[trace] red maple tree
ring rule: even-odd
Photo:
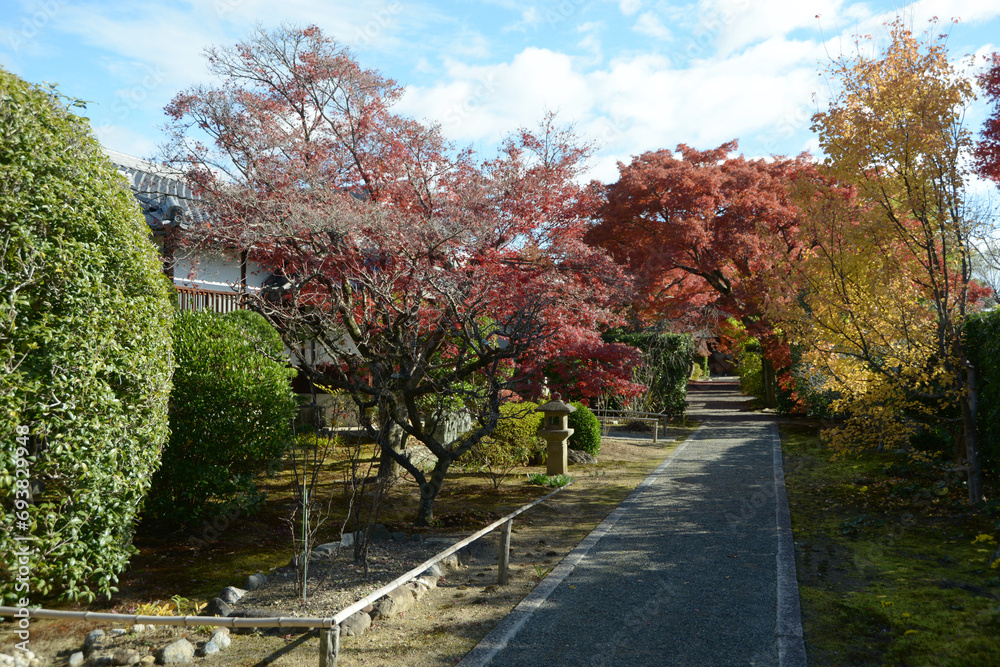
[[[991,114],[986,120],[980,134],[980,139],[974,150],[974,162],[977,173],[984,178],[989,179],[1000,185],[1000,53],[993,53],[991,59],[991,64],[978,78],[979,83],[993,107]]]
[[[607,187],[605,204],[599,210],[597,223],[587,232],[587,241],[604,248],[636,275],[639,311],[660,318],[681,319],[704,316],[710,307],[723,315],[754,322],[767,310],[765,301],[773,296],[767,286],[769,276],[783,265],[782,260],[797,247],[798,209],[793,200],[790,184],[801,172],[813,169],[805,155],[794,159],[748,160],[741,156],[729,157],[738,147],[734,141],[703,152],[682,144],[674,152],[666,150],[648,152],[634,158],[630,164],[619,163],[619,180]]]
[[[210,68],[222,84],[179,93],[167,109],[172,121],[171,162],[183,165],[213,213],[214,223],[195,237],[198,243],[238,246],[277,277],[276,286],[254,296],[255,305],[282,333],[299,366],[316,381],[351,395],[367,430],[383,450],[382,474],[401,465],[421,487],[417,523],[431,520],[433,503],[451,463],[493,430],[505,395],[531,392],[555,368],[567,395],[596,395],[603,384],[634,392],[627,370],[638,353],[628,346],[602,344],[597,329],[617,320],[610,307],[629,283],[609,257],[582,242],[585,221],[593,210],[595,193],[574,183],[588,150],[548,117],[538,132],[521,131],[505,143],[499,156],[478,165],[470,151],[456,151],[438,130],[392,112],[402,89],[375,71],[361,68],[350,54],[315,28],[260,30],[235,47],[209,50]],[[432,472],[424,473],[402,448],[407,436],[422,443],[437,458]],[[440,426],[456,413],[467,416],[471,426],[454,440]]]

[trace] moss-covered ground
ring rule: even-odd
[[[991,566],[999,526],[989,509],[970,510],[963,479],[946,462],[899,453],[870,453],[858,458],[835,459],[819,438],[818,428],[810,426],[784,426],[782,438],[807,651],[810,665],[1000,665],[1000,570]]]

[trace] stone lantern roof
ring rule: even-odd
[[[540,406],[535,410],[538,412],[557,414],[569,414],[576,411],[575,407],[562,401],[560,393],[554,393],[552,396],[552,400]]]

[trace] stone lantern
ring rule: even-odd
[[[568,439],[575,431],[568,427],[568,415],[577,409],[561,401],[561,394],[555,393],[550,401],[538,407],[537,411],[543,414],[542,424],[537,434],[547,441],[547,475],[568,475],[567,448]]]

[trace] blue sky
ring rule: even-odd
[[[378,69],[407,88],[398,110],[415,117],[440,122],[450,139],[489,154],[500,137],[520,127],[534,125],[548,109],[599,145],[590,176],[615,181],[617,162],[647,150],[675,147],[679,142],[706,149],[736,137],[742,153],[752,156],[818,151],[808,120],[829,95],[830,82],[818,73],[829,59],[853,48],[852,34],[879,33],[881,24],[900,12],[920,31],[932,15],[940,18],[954,58],[1000,50],[1000,3],[995,0],[946,0],[853,2],[849,0],[698,0],[688,3],[647,0],[506,0],[410,2],[390,0],[162,0],[4,0],[0,6],[0,65],[30,81],[57,83],[65,94],[89,101],[87,113],[106,147],[141,157],[153,157],[162,138],[163,106],[179,91],[208,79],[202,52],[207,46],[234,42],[255,25],[314,24],[351,47],[363,66]],[[985,112],[981,104],[970,111],[969,122],[977,131]]]

